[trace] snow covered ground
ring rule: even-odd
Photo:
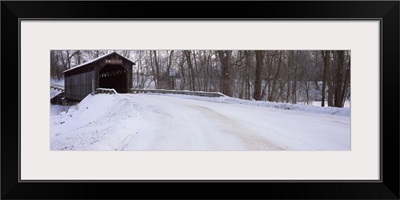
[[[305,112],[319,113],[319,114],[323,113],[335,115],[350,116],[350,108],[348,107],[343,108],[329,107],[322,107],[314,105],[294,104],[289,103],[271,102],[262,101],[248,100],[244,100],[227,96],[218,98],[213,98],[198,96],[187,95],[169,94],[164,95],[171,95],[176,97],[178,96],[182,98],[201,100],[221,103],[240,104],[255,106],[264,107],[274,108],[288,110],[307,111]]]
[[[61,93],[61,91],[54,89],[50,89],[50,99],[51,99]]]
[[[61,79],[50,79],[50,85],[53,86],[59,86],[64,87],[64,79],[63,78]]]
[[[62,80],[55,79],[51,79],[50,81],[50,85],[53,86],[60,88],[64,88],[64,82],[63,78]],[[50,99],[51,99],[61,93],[61,91],[53,88],[51,86],[50,89]]]
[[[213,98],[178,95],[140,94],[99,94],[94,96],[89,95],[79,104],[71,107],[68,111],[62,111],[58,114],[50,116],[50,130],[51,150],[277,150],[350,150],[350,108],[323,108],[303,105],[281,104],[241,100],[228,97]]]
[[[313,101],[308,105],[311,105],[319,107],[321,106],[321,101]],[[344,106],[344,108],[350,108],[350,106],[351,102],[349,101],[345,101]],[[328,107],[328,101],[325,101],[325,107]]]

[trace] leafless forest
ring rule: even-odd
[[[133,67],[133,88],[150,88],[184,90],[221,92],[226,95],[242,99],[269,101],[273,102],[298,103],[308,104],[313,101],[320,101],[320,106],[343,107],[345,101],[350,101],[350,51],[343,50],[221,50],[116,50],[117,53],[130,59],[136,63]],[[52,50],[50,63],[51,69],[51,79],[63,79],[63,71],[111,52],[115,50]]]

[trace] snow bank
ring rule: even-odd
[[[78,104],[69,108],[51,105],[50,128],[50,150],[57,150],[197,150],[336,150],[350,150],[350,117],[346,116],[338,116],[346,114],[345,109],[333,108],[319,108],[311,106],[264,102],[243,100],[227,97],[213,98],[184,95],[164,94],[99,94],[95,95],[89,95]],[[259,109],[259,105],[270,108]],[[351,110],[347,109],[349,115]]]
[[[317,107],[321,107],[321,102],[323,101],[311,101],[309,105],[315,106]],[[347,100],[346,102],[345,100],[344,107],[345,108],[350,108],[351,102]],[[325,107],[328,107],[328,101],[325,101]]]
[[[179,97],[189,99],[193,99],[205,101],[215,102],[219,103],[238,104],[254,106],[273,108],[279,109],[290,110],[302,111],[320,114],[328,114],[342,116],[350,116],[351,112],[350,108],[323,107],[318,107],[310,105],[294,104],[287,103],[267,102],[263,101],[245,100],[230,97],[226,96],[222,97],[206,97],[194,96],[174,94],[153,94],[156,95],[179,96]]]
[[[335,151],[351,150],[350,141],[350,117],[333,114],[323,114],[311,112],[313,107],[309,106],[311,111],[290,110],[271,108],[261,108],[257,106],[257,102],[253,102],[254,106],[240,104],[232,98],[216,98],[197,97],[184,95],[122,94],[121,96],[129,99],[144,108],[142,114],[144,121],[148,124],[142,123],[143,129],[140,130],[139,135],[146,135],[146,138],[135,138],[125,150],[237,150],[278,150],[295,151],[299,150],[306,151],[314,150]],[[220,100],[220,102],[216,102],[215,98]]]
[[[53,86],[59,86],[64,87],[64,79],[63,78],[61,79],[50,79],[50,85]]]
[[[118,94],[111,95],[107,94],[98,94],[96,95],[89,95],[78,104],[70,107],[67,111],[62,112],[55,116],[51,116],[50,120],[51,136],[51,150],[122,150],[129,139],[136,131],[137,126],[140,120],[140,116],[135,113],[135,105],[131,102],[124,99],[120,98]],[[129,119],[129,123],[125,122]]]
[[[50,99],[51,99],[61,93],[61,91],[53,89],[50,89]]]
[[[57,105],[50,105],[50,116],[55,116],[60,114],[60,113],[68,111],[68,110],[70,107],[71,106]]]

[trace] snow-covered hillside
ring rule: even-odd
[[[302,105],[271,104],[266,102],[245,101],[227,97],[215,98],[177,95],[123,94],[108,95],[104,94],[89,95],[79,104],[50,118],[51,133],[50,137],[52,150],[279,150],[350,150],[350,110],[345,108],[328,109]]]
[[[315,104],[314,105],[294,104],[289,103],[271,102],[239,99],[226,96],[218,98],[212,98],[200,96],[187,95],[169,94],[163,94],[161,95],[173,96],[183,98],[214,102],[221,103],[235,104],[239,104],[255,106],[273,108],[288,110],[304,111],[314,113],[323,114],[321,113],[328,114],[346,116],[350,116],[350,108],[348,107],[343,108],[329,107],[320,107]]]
[[[54,89],[50,89],[50,99],[51,99],[61,93],[61,91],[59,90]]]
[[[50,79],[50,85],[53,86],[59,86],[64,87],[64,79],[63,78],[61,79]]]

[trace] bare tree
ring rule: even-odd
[[[349,94],[350,86],[349,87],[350,79],[350,59],[349,52],[347,52],[348,57],[347,68],[343,71],[345,71],[345,75],[344,82],[342,90],[342,102],[341,107],[343,107],[346,99],[347,94]]]
[[[191,53],[193,53],[189,50],[187,50],[183,51],[183,52],[186,57],[186,60],[189,70],[191,76],[190,83],[190,90],[196,91],[194,90],[196,90],[195,83],[195,76],[196,76],[194,71],[191,59]]]
[[[343,105],[343,84],[344,86],[343,79],[344,79],[343,75],[343,71],[345,63],[345,58],[344,51],[337,51],[337,57],[336,76],[336,81],[335,86],[336,84],[335,91],[335,97],[334,106],[337,107],[342,107]]]
[[[220,80],[221,84],[220,87],[221,87],[220,91],[226,95],[228,96],[232,96],[231,80],[230,69],[231,55],[232,51],[228,51],[224,50],[224,51],[221,50],[217,51],[217,52],[219,56],[221,64],[221,76]]]
[[[328,106],[343,107],[346,101],[350,99],[350,51],[335,50],[309,51],[263,50],[132,50],[55,50],[50,52],[50,72],[52,78],[61,78],[64,70],[66,70],[111,52],[116,52],[136,63],[134,74],[132,74],[133,86],[139,88],[159,88],[172,89],[172,84],[169,72],[172,68],[176,70],[175,78],[178,89],[187,90],[219,91],[229,96],[244,99],[264,100],[273,102],[304,103],[308,104],[313,101],[321,100],[321,106],[326,106],[324,101],[328,101]],[[320,86],[322,81],[322,91]]]
[[[160,85],[161,78],[160,67],[159,63],[159,59],[158,55],[159,55],[156,50],[152,50],[154,51],[150,51],[150,56],[151,64],[153,72],[155,79],[156,86],[157,88],[161,88],[161,83]]]
[[[172,51],[167,51],[168,56],[168,60],[166,72],[169,73],[172,65],[173,60],[174,50],[170,50]],[[173,85],[172,81],[173,81],[170,77],[168,87],[171,89],[173,89]]]
[[[254,92],[254,99],[257,100],[261,100],[262,96],[261,95],[261,83],[262,85],[261,79],[263,64],[264,55],[264,51],[257,50],[255,51],[256,61],[256,71],[254,87],[255,87]]]
[[[322,83],[321,103],[321,107],[324,107],[325,105],[325,95],[326,83],[328,80],[328,73],[330,66],[330,51],[321,51],[321,54],[323,58],[324,62],[323,76]]]
[[[270,101],[274,101],[276,100],[274,96],[275,94],[276,89],[276,85],[278,78],[278,77],[282,63],[282,59],[283,51],[279,51],[279,57],[278,66],[274,76],[273,77],[273,81],[270,94],[269,95],[268,100]]]

